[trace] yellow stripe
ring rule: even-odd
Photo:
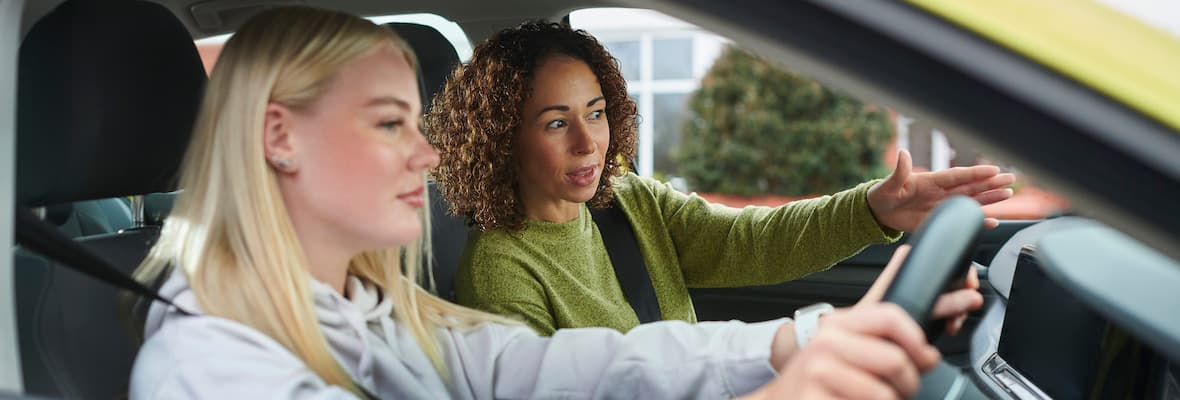
[[[917,6],[991,40],[1078,81],[1175,129],[1180,131],[1180,39],[1100,4],[1085,0],[907,0]]]

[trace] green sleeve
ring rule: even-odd
[[[734,208],[708,202],[696,195],[686,195],[665,184],[648,181],[657,202],[675,248],[687,287],[727,287],[771,284],[793,279],[828,268],[843,259],[852,256],[871,244],[896,240],[901,233],[880,226],[868,207],[867,192],[875,180],[832,195],[792,202],[778,207],[756,207]]]
[[[456,301],[461,305],[519,320],[542,335],[551,335],[557,329],[553,311],[549,309],[542,283],[531,273],[523,262],[509,255],[483,253],[462,261],[460,269],[456,274],[455,283]]]
[[[509,317],[520,321],[542,336],[551,336],[557,329],[551,313],[547,308],[541,305],[531,303],[513,302],[495,302],[491,303],[486,303],[484,307],[480,307],[480,310]]]

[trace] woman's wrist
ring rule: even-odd
[[[883,179],[876,179],[868,182],[869,185],[864,194],[865,198],[865,207],[868,211],[873,221],[886,237],[894,237],[899,235],[904,231],[892,227],[882,221],[881,216],[883,205],[874,203],[874,194],[880,187],[883,183]]]

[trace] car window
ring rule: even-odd
[[[393,22],[399,22],[414,23],[429,26],[437,30],[454,46],[459,58],[460,62],[466,63],[470,59],[473,48],[466,34],[458,24],[452,21],[435,14],[423,13],[416,13],[414,14],[408,14],[392,15],[369,17],[370,20],[378,24],[385,24]]]
[[[936,170],[983,163],[994,164],[1017,175],[1014,199],[984,208],[988,215],[1003,219],[1040,219],[1065,212],[1070,204],[1064,197],[1041,188],[1037,180],[1016,168],[951,139],[946,132],[919,119],[899,113],[886,105],[866,103],[837,91],[734,45],[730,40],[686,22],[650,10],[603,8],[578,10],[570,14],[570,26],[590,32],[616,57],[641,115],[636,173],[667,181],[683,191],[694,192],[711,201],[733,206],[782,204],[789,201],[834,192],[874,178],[885,176],[895,166],[898,148],[911,152],[916,170]]]
[[[471,58],[472,46],[468,37],[458,24],[435,14],[423,13],[416,13],[412,14],[402,14],[367,17],[376,24],[383,24],[398,22],[414,23],[429,26],[439,31],[454,47],[461,62],[465,63]],[[224,44],[232,34],[225,34],[197,40],[195,42],[207,72],[211,71]]]

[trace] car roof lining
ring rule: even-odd
[[[377,16],[422,13],[435,14],[459,24],[474,42],[480,41],[502,28],[530,19],[543,19],[556,20],[576,9],[603,7],[617,7],[617,3],[601,0],[504,0],[484,2],[453,2],[434,0],[353,0],[347,1],[317,0],[150,0],[163,5],[175,14],[194,37],[198,39],[232,32],[243,21],[251,15],[267,6],[296,5],[337,9],[364,16]],[[65,0],[28,0],[22,22],[22,37],[32,24]],[[203,27],[197,20],[196,13],[207,17],[211,12],[226,23],[218,28]]]

